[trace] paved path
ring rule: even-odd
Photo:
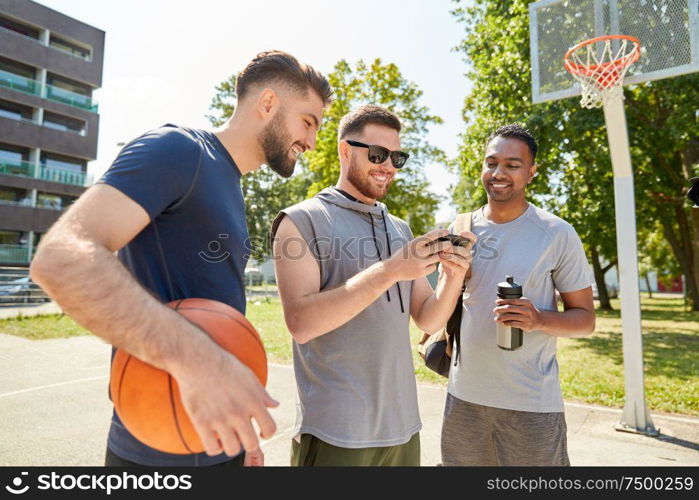
[[[0,333],[0,465],[102,465],[111,407],[107,395],[109,346],[94,337],[30,341]],[[620,411],[601,407],[566,403],[570,460],[573,465],[699,465],[699,419],[653,414],[654,423],[662,433],[660,438],[616,432],[612,426],[619,421]],[[273,413],[278,426],[278,434],[263,444],[268,465],[289,465],[290,442],[295,411],[295,388],[291,366],[271,365],[268,386],[269,392],[282,403]],[[423,384],[418,387],[423,429],[421,436],[423,465],[434,465],[440,462],[439,439],[443,406],[446,394],[444,388]]]

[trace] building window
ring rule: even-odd
[[[55,194],[42,192],[38,192],[37,197],[37,207],[58,210],[63,210],[72,204],[77,198],[75,197]]]
[[[86,60],[90,60],[91,54],[91,49],[51,34],[49,42],[49,45],[54,48],[68,53]]]
[[[91,98],[91,88],[85,85],[56,75],[47,74],[47,88],[46,97],[50,99],[65,103],[70,105],[88,108],[92,107]]]
[[[39,38],[39,30],[31,27],[23,23],[18,22],[3,16],[0,16],[0,28],[11,31],[18,34],[38,40]]]
[[[40,89],[38,84],[35,80],[36,71],[33,67],[26,65],[4,58],[0,58],[0,85],[24,92],[34,94],[38,94]]]
[[[17,163],[17,164],[28,161],[29,157],[29,149],[16,146],[8,144],[0,143],[0,162]]]
[[[6,71],[15,75],[31,79],[34,79],[36,75],[36,70],[34,67],[27,65],[8,59],[0,57],[0,70]]]
[[[46,111],[44,113],[43,126],[57,130],[73,132],[77,133],[81,135],[85,135],[86,128],[86,124],[84,121],[69,117]]]
[[[0,245],[17,245],[26,244],[26,236],[23,235],[27,234],[20,231],[0,230]]]
[[[20,175],[23,176],[33,177],[34,169],[32,165],[28,163],[29,157],[29,149],[2,143],[0,143],[0,174]]]
[[[25,189],[15,188],[6,186],[2,186],[0,189],[0,203],[13,204],[31,205],[31,198],[29,192]]]
[[[79,173],[84,172],[86,165],[86,160],[55,154],[42,152],[41,157],[41,162],[42,166],[51,169],[57,169]]]
[[[33,120],[33,108],[5,100],[0,100],[0,116],[17,120]]]

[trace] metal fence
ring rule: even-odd
[[[28,268],[8,267],[1,266],[0,269],[0,305],[23,304],[35,304],[48,302],[51,300],[41,288],[30,279]]]

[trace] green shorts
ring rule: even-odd
[[[301,434],[300,443],[292,439],[291,466],[303,466],[307,467],[316,466],[420,466],[420,446],[419,433],[416,433],[406,444],[384,447],[358,448],[344,448],[331,445],[310,434]]]

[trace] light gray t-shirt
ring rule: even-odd
[[[293,359],[298,391],[297,419],[294,433],[307,433],[335,446],[347,448],[362,448],[402,445],[421,429],[409,331],[412,281],[402,281],[393,286],[349,322],[304,344],[293,342]],[[398,251],[412,236],[409,226],[402,220],[389,214],[381,202],[373,206],[350,200],[331,187],[312,198],[283,210],[271,226],[274,234],[282,218],[290,217],[318,262],[322,291],[338,287],[362,270]]]
[[[472,264],[472,274],[464,294],[460,341],[460,354],[457,365],[451,367],[448,391],[460,400],[491,407],[532,412],[562,412],[564,408],[560,387],[558,365],[556,357],[556,337],[539,331],[524,332],[522,348],[514,351],[501,350],[496,343],[496,324],[493,318],[498,283],[510,275],[523,287],[523,296],[529,299],[539,310],[557,311],[555,291],[570,292],[586,288],[593,283],[593,277],[580,239],[572,226],[558,217],[530,204],[524,214],[512,221],[502,224],[493,223],[484,216],[482,208],[472,214],[472,230],[478,237]]]

